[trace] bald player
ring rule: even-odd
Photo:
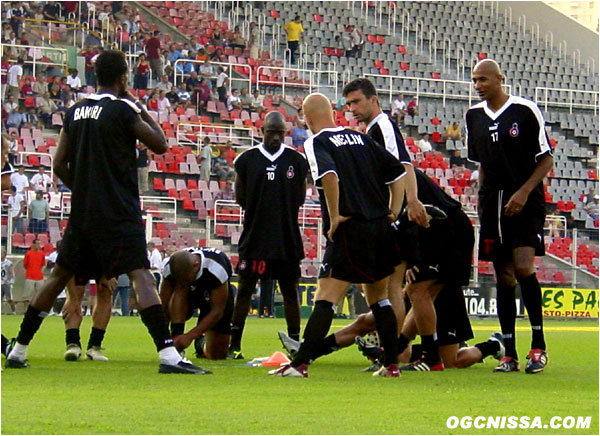
[[[232,269],[228,256],[219,250],[211,248],[191,248],[175,252],[164,266],[160,292],[161,301],[171,323],[171,330],[176,347],[180,350],[186,349],[191,343],[204,336],[201,346],[196,347],[197,356],[215,360],[225,359],[227,355],[231,331],[230,326],[235,294],[234,288],[230,284]],[[195,308],[199,311],[197,325],[184,334],[185,322],[191,318]]]
[[[243,228],[239,243],[239,261],[237,268],[239,283],[232,323],[232,335],[230,347],[230,357],[242,360],[241,343],[246,318],[250,308],[251,298],[258,280],[277,280],[284,300],[284,310],[288,333],[292,338],[299,339],[300,327],[300,309],[298,297],[298,282],[300,275],[300,262],[304,257],[304,249],[298,222],[298,212],[305,200],[308,165],[303,155],[283,144],[286,130],[285,120],[280,112],[271,112],[266,115],[264,125],[264,142],[242,153],[234,162],[236,174],[235,189],[236,202],[245,210]]]
[[[314,308],[306,327],[300,348],[290,364],[269,373],[276,376],[308,377],[308,365],[330,328],[336,304],[344,294],[351,283],[364,283],[367,297],[384,350],[384,365],[374,376],[397,377],[401,374],[397,365],[397,329],[396,318],[388,297],[388,278],[393,273],[397,256],[390,223],[398,214],[402,205],[404,188],[401,178],[405,173],[402,164],[390,153],[378,145],[367,136],[352,130],[336,127],[330,102],[323,94],[310,94],[303,102],[303,109],[309,129],[316,134],[304,142],[305,150],[315,184],[319,190],[324,232],[327,237],[327,243],[320,270]],[[330,335],[326,346],[336,348],[335,335]]]
[[[477,63],[472,73],[472,78],[475,89],[483,101],[469,108],[466,114],[466,138],[469,160],[478,163],[480,168],[479,193],[480,240],[479,259],[493,261],[496,274],[498,315],[506,349],[506,355],[495,369],[496,372],[511,372],[520,370],[515,343],[515,322],[516,318],[515,287],[519,283],[523,300],[532,327],[532,340],[526,368],[527,373],[542,372],[548,361],[543,330],[541,289],[535,273],[534,256],[544,256],[543,228],[546,210],[542,181],[554,164],[542,114],[539,108],[531,101],[506,94],[502,87],[504,78],[497,63],[489,58]]]

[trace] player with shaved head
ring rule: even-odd
[[[475,89],[483,101],[471,107],[466,114],[466,138],[469,160],[480,164],[479,200],[480,234],[479,259],[493,262],[496,274],[498,315],[506,349],[506,355],[495,369],[496,372],[520,371],[515,342],[515,323],[516,319],[515,288],[519,282],[523,300],[532,327],[532,340],[526,368],[527,373],[542,372],[548,361],[543,330],[541,289],[535,273],[534,257],[544,255],[543,227],[545,220],[546,208],[542,181],[554,164],[542,114],[536,104],[522,98],[506,94],[502,87],[504,78],[498,65],[494,60],[486,59],[479,62],[472,71],[472,78]]]
[[[285,120],[280,112],[271,112],[266,115],[264,125],[264,142],[244,152],[234,162],[236,174],[235,189],[236,202],[245,210],[243,228],[239,243],[239,262],[237,268],[239,283],[233,318],[230,357],[242,360],[241,341],[246,319],[251,303],[251,296],[258,280],[277,280],[284,300],[284,310],[288,334],[298,340],[300,331],[300,308],[298,298],[298,282],[300,275],[300,262],[304,257],[304,249],[298,222],[298,212],[304,201],[306,193],[306,178],[308,174],[308,164],[303,156],[283,143],[286,131]]]
[[[336,305],[351,283],[364,283],[367,297],[384,350],[384,365],[374,376],[398,377],[400,373],[397,364],[397,321],[388,296],[388,279],[394,270],[398,256],[390,222],[399,214],[403,199],[404,188],[401,178],[405,173],[401,162],[366,135],[336,126],[331,105],[327,97],[319,93],[310,95],[303,101],[303,109],[307,123],[314,135],[305,142],[305,151],[316,186],[319,190],[324,228],[327,244],[319,273],[318,288],[315,298],[314,309],[306,326],[300,348],[290,364],[270,372],[271,375],[289,377],[307,377],[309,363],[329,331]],[[336,348],[335,335],[330,335],[325,347]]]
[[[231,331],[230,327],[235,295],[234,289],[230,284],[232,269],[230,262],[225,253],[211,248],[191,248],[176,252],[170,257],[163,270],[163,280],[161,284],[160,297],[171,324],[171,331],[176,347],[180,350],[184,350],[195,340],[197,357],[206,357],[213,360],[225,359],[227,355]],[[199,311],[197,326],[184,334],[185,322],[191,318],[195,308]]]

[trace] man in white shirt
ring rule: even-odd
[[[252,99],[251,104],[252,109],[257,112],[262,112],[266,110],[263,105],[264,100],[264,96],[260,94],[259,90],[255,88]]]
[[[210,143],[210,139],[208,136],[203,139],[203,145],[201,153],[200,174],[200,179],[205,181],[208,183],[210,180],[210,176],[212,165],[212,148]]]
[[[67,77],[66,82],[71,88],[74,91],[78,92],[81,88],[82,86],[80,78],[78,76],[78,71],[77,69],[73,69],[70,71],[71,75]]]
[[[171,107],[171,105],[167,97],[166,96],[166,92],[162,89],[159,94],[158,103],[158,107],[159,111],[164,111]]]
[[[49,188],[53,185],[52,179],[45,173],[45,167],[40,166],[37,174],[32,177],[30,181],[30,186],[36,191],[42,191],[47,192]]]
[[[16,188],[16,192],[19,194],[24,195],[25,191],[29,186],[29,179],[25,173],[25,169],[22,165],[17,172],[11,174],[11,181],[12,185]]]
[[[164,74],[166,75],[161,76],[161,80],[157,86],[156,87],[159,91],[163,91],[166,93],[170,91],[173,86],[173,85],[168,79],[168,75]]]
[[[157,289],[160,289],[160,285],[162,269],[162,257],[158,249],[156,249],[154,242],[148,242],[147,246],[148,250],[148,257],[150,264],[150,269],[156,280],[157,285]]]
[[[241,102],[239,95],[239,91],[237,89],[233,89],[231,95],[228,97],[227,102],[227,110],[231,112],[232,110],[236,109],[240,110],[242,109]]]
[[[209,89],[212,89],[212,80],[215,76],[214,67],[213,67],[208,59],[206,59],[204,63],[199,66],[199,73],[201,77],[207,79],[206,83],[208,84]]]
[[[422,138],[422,139],[418,141],[417,145],[423,153],[431,152],[432,150],[432,146],[429,141],[429,134],[425,133]]]
[[[9,69],[7,75],[7,83],[8,87],[7,92],[7,96],[14,96],[15,99],[18,99],[20,95],[20,88],[19,84],[21,79],[23,75],[23,70],[24,60],[21,58],[19,58],[16,64],[12,65]]]
[[[391,118],[398,124],[403,123],[406,115],[407,114],[406,109],[406,104],[403,99],[403,95],[399,93],[396,97],[392,103],[391,110]]]
[[[12,217],[13,227],[13,234],[16,233],[24,234],[24,216],[26,212],[26,203],[23,196],[17,192],[17,188],[15,186],[11,186],[11,195],[8,197],[7,202],[9,209],[10,216]]]
[[[220,101],[226,104],[227,100],[227,92],[228,76],[223,68],[219,66],[218,70],[219,74],[218,74],[216,83],[219,100]]]
[[[5,111],[9,114],[15,111],[19,108],[18,102],[16,101],[18,97],[12,96],[14,95],[9,95],[6,103],[4,103],[4,107]]]

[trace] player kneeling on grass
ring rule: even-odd
[[[232,268],[227,255],[219,250],[209,248],[192,248],[175,252],[164,267],[160,295],[163,306],[170,320],[173,339],[178,350],[182,351],[196,341],[196,356],[215,360],[227,358],[231,331],[231,321],[234,303],[235,291],[230,282]],[[184,333],[185,322],[191,318],[195,308],[199,311],[197,325],[188,332]]]

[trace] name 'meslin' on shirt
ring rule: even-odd
[[[361,135],[348,133],[332,135],[327,138],[337,147],[348,145],[365,145],[364,141]]]

